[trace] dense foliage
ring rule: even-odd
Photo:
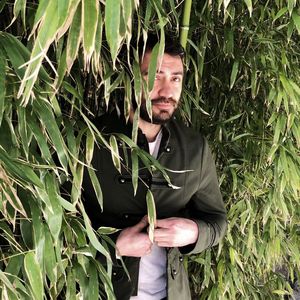
[[[101,189],[91,165],[94,142],[101,143],[111,150],[117,168],[120,164],[117,151],[117,136],[106,140],[91,122],[94,116],[104,111],[108,106],[121,105],[119,99],[124,98],[124,111],[127,115],[133,95],[139,100],[142,86],[137,60],[138,52],[129,48],[140,39],[146,39],[149,30],[160,32],[161,40],[157,53],[163,50],[165,32],[179,35],[184,6],[183,2],[174,0],[162,1],[114,0],[1,1],[0,8],[0,212],[0,287],[1,299],[41,299],[45,298],[98,299],[103,286],[109,300],[114,298],[110,281],[111,269],[107,246],[110,242],[107,228],[102,228],[95,232],[91,227],[81,199],[82,170],[87,167],[101,206]],[[279,299],[292,293],[292,285],[300,269],[299,207],[300,189],[300,69],[300,4],[295,0],[254,1],[206,0],[192,2],[187,46],[185,87],[179,113],[186,122],[207,136],[215,153],[221,185],[228,212],[229,231],[222,245],[190,258],[187,263],[191,276],[192,289],[196,299]],[[96,249],[107,256],[107,270],[95,260]],[[70,197],[63,192],[60,187],[67,180],[72,186]],[[142,155],[133,142],[123,139],[122,142],[133,149],[137,156]],[[150,157],[143,157],[149,167],[160,168]],[[133,167],[133,185],[137,183],[137,170]]]

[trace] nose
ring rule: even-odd
[[[173,98],[173,90],[171,84],[168,80],[164,79],[165,80],[161,80],[158,91],[159,98],[160,97],[167,99]]]

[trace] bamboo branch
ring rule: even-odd
[[[183,16],[182,22],[180,28],[180,42],[184,49],[186,48],[187,39],[188,35],[190,19],[191,8],[192,0],[185,0],[185,2]]]

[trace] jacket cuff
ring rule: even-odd
[[[204,221],[200,220],[197,220],[193,219],[193,221],[195,221],[198,226],[198,237],[197,241],[193,244],[188,245],[183,247],[179,247],[180,252],[183,254],[195,254],[199,253],[212,246],[213,245],[212,236],[216,233],[212,232],[213,230],[209,224]]]

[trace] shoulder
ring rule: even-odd
[[[129,125],[127,124],[122,116],[120,116],[114,111],[115,112],[105,114],[98,117],[93,121],[94,124],[102,133],[107,134],[105,133],[110,134],[122,132],[128,130],[126,130]]]
[[[206,140],[204,136],[199,132],[192,128],[187,126],[181,121],[175,118],[173,118],[168,124],[171,135],[172,136],[176,138],[176,137],[182,140],[192,146],[193,145],[205,144]]]

